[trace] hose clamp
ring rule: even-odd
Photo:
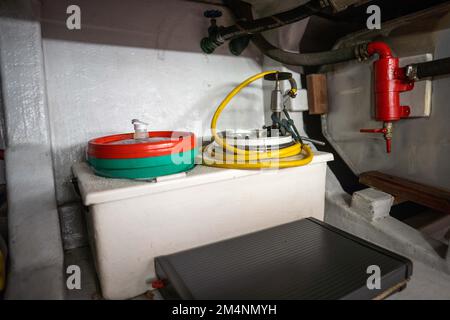
[[[355,46],[354,51],[355,57],[361,62],[367,60],[370,56],[367,49],[368,47],[368,42],[364,42],[366,43],[362,43]]]
[[[408,65],[406,68],[406,77],[410,80],[415,81],[419,80],[419,78],[417,72],[417,66],[415,65]]]

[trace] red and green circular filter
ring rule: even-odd
[[[156,131],[148,133],[148,138],[144,140],[135,140],[132,133],[113,135],[94,139],[89,141],[87,153],[88,162],[93,168],[96,174],[102,176],[112,178],[147,179],[154,178],[160,176],[173,174],[189,170],[194,167],[194,159],[198,152],[196,145],[196,139],[194,134],[189,132],[171,131]]]

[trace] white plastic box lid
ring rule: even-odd
[[[121,179],[113,179],[96,176],[88,164],[86,162],[73,164],[72,170],[75,176],[78,180],[78,185],[84,205],[87,206],[102,203],[162,192],[225,180],[234,179],[247,176],[261,174],[273,174],[280,170],[305,170],[309,166],[334,160],[332,153],[314,151],[314,157],[311,163],[306,166],[281,169],[249,170],[226,169],[197,165],[190,171],[185,174],[168,176],[160,181],[152,181]]]

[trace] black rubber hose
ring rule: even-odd
[[[320,0],[313,0],[303,5],[287,11],[270,16],[257,19],[245,20],[240,21],[234,25],[227,27],[222,27],[219,32],[219,36],[224,40],[228,40],[247,35],[255,34],[276,28],[299,21],[321,11],[322,7]]]
[[[257,19],[242,19],[232,26],[226,27],[211,26],[208,30],[208,37],[202,38],[200,45],[204,53],[212,54],[216,48],[220,46],[227,40],[236,40],[231,47],[235,54],[239,54],[240,38],[248,37],[255,34],[280,27],[301,20],[321,11],[322,7],[322,0],[313,0],[305,4],[290,10],[266,17]],[[239,1],[233,0],[225,0],[225,4],[230,8],[236,5],[240,7]],[[250,7],[250,14],[252,17],[251,10],[251,6],[247,3],[241,2]]]
[[[450,74],[450,56],[449,58],[445,58],[432,61],[414,64],[407,66],[406,68],[407,72],[410,68],[412,74],[407,74],[414,80],[422,79],[428,77]]]
[[[285,51],[274,46],[269,42],[260,34],[254,34],[251,41],[267,56],[275,60],[284,64],[298,66],[317,66],[342,62],[358,59],[361,60],[367,58],[366,45],[361,45],[353,46],[330,51],[314,53],[304,53],[306,54]],[[228,5],[231,9],[238,19],[245,19],[248,21],[253,21],[252,6],[245,2],[237,0],[228,1]]]

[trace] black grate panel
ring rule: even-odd
[[[169,255],[156,258],[155,262],[158,277],[165,280],[171,293],[162,291],[167,298],[198,299],[370,299],[408,278],[412,272],[411,262],[406,259],[316,220],[311,218],[297,221],[224,241]],[[366,270],[369,265],[379,265],[382,275],[381,290],[367,290],[366,283],[368,276]]]

